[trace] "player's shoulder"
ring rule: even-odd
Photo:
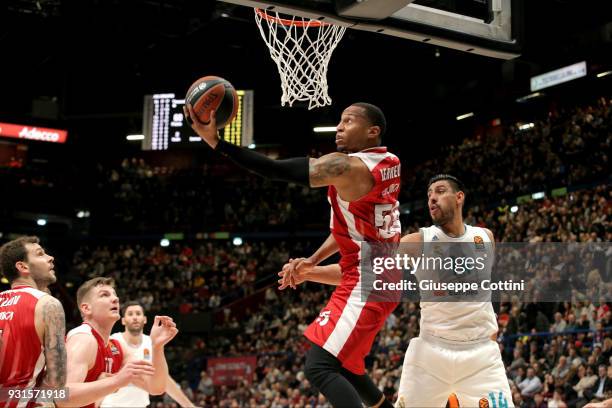
[[[84,339],[85,338],[91,338],[95,342],[95,338],[92,327],[89,325],[84,323],[74,328],[69,331],[68,332],[66,336],[66,340],[70,340],[72,337],[79,336]]]
[[[37,300],[39,300],[48,297],[53,297],[48,293],[35,288],[29,287],[21,287],[16,289],[10,289],[0,293],[0,296],[11,296],[28,295]]]
[[[404,243],[421,243],[423,240],[423,233],[420,229],[418,232],[410,233],[405,235],[401,238],[401,242]]]
[[[466,224],[467,228],[471,230],[473,234],[484,234],[488,237],[491,242],[495,242],[494,234],[493,234],[491,230],[485,227],[481,227],[475,226],[467,225]]]

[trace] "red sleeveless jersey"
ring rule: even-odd
[[[0,388],[30,388],[38,385],[42,379],[42,374],[45,362],[42,346],[35,328],[35,309],[39,299],[48,294],[28,286],[17,286],[11,289],[0,293]],[[0,400],[0,407],[5,407],[4,403]]]
[[[399,217],[400,161],[384,147],[377,147],[349,155],[361,159],[371,172],[375,182],[370,192],[357,200],[350,202],[342,200],[335,187],[329,186],[328,197],[331,207],[331,216],[330,229],[339,247],[341,257],[342,281],[317,319],[307,328],[304,334],[309,340],[325,349],[340,360],[345,368],[359,376],[365,372],[364,358],[370,350],[374,338],[397,303],[365,301],[362,298],[362,275],[360,266],[362,242],[381,242],[396,243],[400,241],[401,228]]]
[[[401,231],[399,216],[400,162],[396,156],[388,152],[386,147],[377,147],[348,155],[361,159],[370,171],[374,179],[375,183],[370,192],[356,201],[348,202],[341,199],[335,187],[330,185],[328,192],[328,198],[332,210],[330,226],[331,231],[338,245],[341,257],[340,264],[343,271],[357,266],[360,260],[361,242],[399,242]]]
[[[123,363],[124,353],[118,341],[114,339],[110,339],[106,345],[98,332],[91,326],[87,322],[83,324],[70,331],[67,335],[67,339],[76,334],[81,333],[85,333],[93,335],[98,345],[94,366],[88,371],[84,382],[92,382],[98,380],[101,373],[115,373],[119,371]],[[85,408],[94,408],[95,404],[93,403],[86,406]]]

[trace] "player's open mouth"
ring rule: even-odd
[[[118,312],[119,310],[119,308],[118,307],[115,307],[111,308],[111,312],[112,311]]]

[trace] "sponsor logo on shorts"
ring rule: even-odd
[[[487,399],[485,398],[481,398],[479,401],[479,408],[489,408],[489,403]]]
[[[500,391],[496,396],[496,392],[489,392],[488,395],[489,399],[491,403],[491,408],[507,408],[509,407],[507,398],[505,397],[504,393]]]

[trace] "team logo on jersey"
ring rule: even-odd
[[[474,240],[475,248],[477,249],[481,249],[481,250],[485,249],[484,241],[482,237],[477,235],[475,237],[474,235]]]
[[[479,401],[479,408],[489,408],[489,403],[487,399],[485,398],[481,398]]]
[[[120,353],[117,347],[112,343],[110,345],[110,350],[112,355],[119,355]]]
[[[434,235],[432,239],[430,240],[433,241],[437,241],[440,239],[436,236],[438,235]]]

